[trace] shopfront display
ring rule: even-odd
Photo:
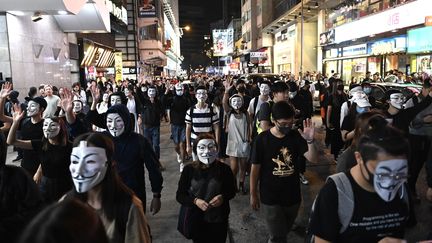
[[[432,75],[432,39],[430,38],[432,35],[432,26],[428,26],[421,28],[415,29],[408,31],[408,48],[407,52],[413,55],[411,59],[411,72],[427,73],[428,75]]]

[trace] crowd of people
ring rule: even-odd
[[[378,100],[371,95],[372,79],[364,79],[360,84],[352,83],[347,91],[343,81],[335,74],[329,77],[307,73],[298,79],[291,75],[276,81],[263,79],[251,82],[244,77],[196,75],[188,84],[176,79],[156,79],[140,83],[130,79],[119,83],[90,81],[85,84],[75,83],[70,87],[56,87],[48,84],[30,88],[27,96],[21,101],[11,82],[2,82],[0,97],[0,231],[8,242],[152,242],[152,233],[146,217],[145,167],[148,172],[151,191],[150,213],[155,214],[160,211],[163,182],[160,146],[161,123],[169,123],[180,175],[176,197],[180,205],[178,229],[186,238],[198,242],[226,242],[231,201],[237,193],[250,194],[250,205],[253,210],[261,210],[268,230],[269,242],[285,242],[299,211],[302,200],[301,185],[309,185],[305,172],[307,163],[318,163],[319,158],[315,132],[313,98],[316,89],[319,94],[322,122],[325,129],[325,143],[337,164],[337,174],[330,175],[311,207],[307,238],[311,242],[403,242],[405,229],[416,224],[414,211],[420,198],[416,185],[421,170],[426,162],[427,186],[426,198],[432,203],[432,160],[428,155],[431,146],[432,126],[432,81],[423,77],[421,94],[408,97],[400,90],[387,90],[384,99]],[[6,165],[7,145],[15,149],[20,166]]]

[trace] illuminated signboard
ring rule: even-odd
[[[375,55],[380,55],[392,53],[402,52],[406,51],[406,35],[401,35],[403,36],[399,36],[391,38],[382,39],[378,41],[370,43],[368,43],[368,54]]]
[[[408,48],[407,52],[410,53],[416,53],[423,52],[432,51],[432,38],[431,40],[432,32],[432,26],[427,26],[429,27],[417,28],[419,29],[409,30],[408,32],[408,36],[407,40],[408,44]]]
[[[122,74],[123,74],[122,56],[122,52],[115,52],[115,80],[118,82],[123,80]]]
[[[213,40],[214,56],[227,56],[228,54],[233,52],[234,43],[233,42],[233,29],[217,29],[213,30]]]
[[[349,56],[363,55],[367,53],[367,48],[366,44],[359,44],[361,45],[356,45],[352,46],[344,47],[342,51],[344,57]]]
[[[121,8],[116,5],[110,0],[105,0],[105,4],[107,7],[109,12],[111,13],[117,18],[127,25],[128,24],[127,15],[127,11],[122,5]]]

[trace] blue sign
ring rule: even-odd
[[[408,33],[408,53],[416,53],[423,52],[432,51],[432,26],[430,26],[407,31],[409,32]]]
[[[406,35],[401,35],[399,36],[382,39],[375,42],[368,43],[367,48],[367,53],[371,55],[381,55],[385,54],[401,52],[405,52],[406,50]]]

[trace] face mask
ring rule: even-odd
[[[234,97],[230,99],[230,103],[231,107],[237,110],[241,108],[243,105],[243,99],[240,97],[236,97],[238,96]]]
[[[150,98],[152,98],[156,97],[156,89],[152,88],[148,89],[147,93]]]
[[[293,92],[289,92],[289,98],[292,99],[296,96],[297,92],[297,91]]]
[[[405,101],[403,94],[397,93],[390,95],[390,104],[394,107],[399,110],[403,109],[403,105]]]
[[[121,97],[118,95],[112,95],[110,99],[110,105],[113,106],[117,104],[121,104]]]
[[[124,92],[127,97],[130,95],[130,91],[127,89],[125,89]]]
[[[54,122],[52,119],[48,118],[47,117],[44,121],[43,126],[43,133],[46,139],[51,139],[55,137],[59,134],[60,130],[60,125],[58,122]]]
[[[237,88],[237,90],[239,93],[243,93],[246,92],[246,88],[242,86],[241,86]]]
[[[31,101],[28,103],[27,112],[27,116],[29,116],[30,117],[35,115],[36,114],[40,111],[40,106],[37,102]]]
[[[124,121],[121,116],[117,113],[110,113],[108,114],[107,115],[107,128],[112,136],[114,137],[118,137],[123,134],[123,133],[125,129],[125,125]]]
[[[197,92],[195,96],[198,102],[203,103],[207,100],[208,96],[207,95],[207,91],[205,90],[201,90],[197,91]]]
[[[356,106],[356,110],[357,114],[361,114],[369,111],[369,107],[362,107]]]
[[[104,94],[103,95],[103,100],[104,102],[108,102],[109,95],[106,93]]]
[[[78,101],[74,101],[73,104],[73,112],[76,114],[81,112],[82,110],[82,103]]]
[[[260,87],[260,95],[267,96],[265,95],[269,95],[270,91],[270,87],[266,84],[261,84]]]
[[[291,127],[287,127],[277,126],[278,129],[282,134],[287,135],[291,133],[292,129]]]
[[[209,81],[209,86],[214,86],[214,82],[212,80],[210,83]]]
[[[365,87],[363,90],[365,94],[369,95],[371,93],[372,89],[371,87]]]
[[[176,95],[178,96],[182,96],[184,92],[183,91],[182,89],[176,89]]]
[[[366,98],[366,96],[365,92],[359,91],[355,92],[353,92],[351,93],[352,97],[351,100],[354,101],[354,100]]]
[[[147,92],[147,87],[146,86],[143,86],[142,85],[141,90],[143,93]]]
[[[213,163],[216,159],[217,155],[217,147],[215,141],[212,139],[202,139],[198,142],[197,147],[197,156],[199,161],[204,164],[209,165]]]
[[[107,160],[106,153],[105,149],[97,147],[88,147],[86,141],[81,141],[78,147],[73,147],[71,155],[71,163],[69,167],[75,188],[78,193],[84,193],[90,190],[100,183],[104,179],[107,169],[108,165]]]
[[[397,194],[402,185],[407,181],[408,173],[408,165],[407,160],[403,159],[396,159],[392,160],[383,161],[379,162],[375,170],[373,185],[376,192],[384,201],[388,202],[393,200]]]

